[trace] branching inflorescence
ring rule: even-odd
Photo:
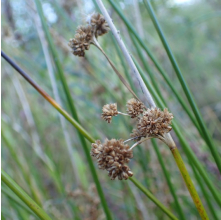
[[[142,142],[152,138],[157,138],[165,142],[165,135],[173,128],[170,126],[173,116],[166,108],[162,112],[159,108],[153,107],[149,109],[137,97],[123,77],[117,70],[113,64],[98,43],[97,38],[103,35],[109,31],[109,27],[103,16],[97,13],[94,13],[86,18],[87,25],[78,27],[74,38],[69,40],[69,45],[72,49],[72,51],[75,56],[84,57],[85,53],[85,50],[89,50],[91,44],[96,46],[104,55],[120,79],[128,89],[135,97],[129,100],[126,105],[127,108],[126,113],[118,112],[116,103],[103,105],[101,118],[110,124],[113,116],[124,115],[136,120],[136,126],[130,134],[131,138],[127,140],[106,139],[103,143],[99,140],[92,144],[91,155],[97,159],[98,167],[101,169],[106,170],[113,181],[117,176],[119,180],[127,179],[134,175],[127,164],[133,156],[132,149]],[[133,139],[136,143],[130,147],[127,143]]]
[[[133,174],[129,167],[126,165],[130,160],[133,156],[132,149],[139,144],[151,138],[157,138],[165,142],[165,134],[172,130],[171,124],[173,117],[172,113],[169,113],[166,108],[162,111],[158,108],[146,108],[144,104],[133,98],[127,101],[127,114],[119,112],[117,109],[117,103],[107,104],[103,106],[101,118],[109,123],[111,122],[113,116],[117,116],[118,114],[131,116],[129,117],[136,119],[136,127],[129,136],[133,137],[125,141],[121,139],[122,140],[114,140],[116,139],[108,140],[106,139],[103,144],[98,140],[92,144],[91,155],[97,159],[99,169],[106,169],[108,172],[111,179],[115,179],[117,176],[119,180],[127,179],[133,175]],[[135,144],[130,147],[125,143],[130,141],[135,139]]]

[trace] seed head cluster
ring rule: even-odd
[[[162,112],[159,108],[151,108],[144,112],[142,117],[138,120],[137,127],[137,132],[143,136],[143,137],[150,136],[156,137],[159,135],[163,136],[164,134],[169,132],[172,128],[170,125],[173,118],[173,114],[168,112],[168,109],[165,108]]]
[[[104,105],[102,110],[103,112],[101,118],[110,123],[113,117],[119,114],[128,115],[132,118],[136,118],[136,128],[133,129],[130,135],[135,142],[141,141],[141,139],[146,137],[151,138],[158,138],[162,141],[165,137],[164,134],[169,132],[172,129],[171,124],[173,118],[173,114],[168,112],[166,108],[162,111],[158,108],[146,108],[144,104],[136,99],[132,98],[127,103],[127,114],[121,113],[123,112],[118,112],[116,103]],[[91,155],[97,159],[98,167],[101,169],[106,169],[108,172],[108,174],[113,181],[117,176],[119,180],[126,179],[134,174],[126,164],[130,161],[133,156],[132,149],[139,143],[135,143],[130,149],[129,145],[124,144],[123,140],[118,140],[114,139],[108,140],[107,138],[103,144],[98,140],[92,144]],[[130,142],[130,139],[126,140]]]
[[[87,22],[88,24],[83,26],[79,26],[76,31],[74,38],[69,40],[69,44],[68,45],[72,48],[73,54],[80,57],[84,57],[85,53],[85,50],[89,50],[90,46],[90,44],[93,44],[94,42],[94,38],[96,38],[108,32],[109,31],[109,27],[106,21],[103,16],[103,15],[97,13],[91,14],[93,15],[88,16]]]
[[[93,28],[96,39],[99,36],[101,36],[107,33],[110,29],[107,22],[106,21],[103,15],[102,15],[98,13],[95,13],[90,16],[88,16],[87,20],[88,24],[90,24]]]
[[[90,44],[92,40],[91,26],[87,25],[88,26],[79,26],[77,30],[76,31],[75,38],[71,39],[70,38],[69,45],[72,48],[73,52],[74,55],[82,57],[85,55],[85,50],[89,50],[90,46]]]
[[[129,177],[133,176],[133,174],[129,167],[126,165],[130,160],[133,156],[133,152],[129,149],[129,145],[125,145],[122,139],[120,140],[113,139],[109,140],[107,138],[103,144],[98,140],[94,143],[92,145],[91,152],[91,156],[95,157],[97,160],[98,165],[99,169],[107,170],[108,172],[108,177],[109,175],[113,181],[117,176],[119,180],[125,179],[125,181]]]
[[[128,101],[126,107],[127,105],[127,113],[132,117],[130,118],[135,118],[139,115],[143,113],[145,107],[143,103],[134,98],[133,98],[129,100]]]
[[[102,111],[103,112],[101,116],[101,118],[109,123],[111,123],[112,117],[118,115],[117,106],[117,104],[115,103],[111,104],[107,104],[103,106]]]

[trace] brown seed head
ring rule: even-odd
[[[107,104],[103,106],[102,111],[103,112],[101,116],[101,118],[108,122],[109,124],[111,121],[113,116],[114,116],[118,115],[117,106],[117,104],[115,103],[111,104]]]
[[[128,101],[126,107],[127,105],[127,113],[132,117],[130,118],[134,118],[143,113],[143,110],[145,107],[143,103],[134,98],[133,98],[129,100]]]
[[[133,174],[129,167],[126,165],[130,160],[133,156],[133,154],[132,150],[129,150],[130,146],[124,144],[122,139],[120,140],[113,139],[109,140],[107,138],[104,143],[105,144],[101,144],[100,140],[98,140],[94,143],[92,145],[91,152],[91,156],[95,157],[97,160],[98,166],[100,169],[107,170],[108,174],[111,178],[113,181],[117,176],[119,180],[125,179],[125,181],[129,177],[133,176]]]
[[[92,14],[92,15],[88,17],[87,22],[88,24],[92,26],[96,39],[98,36],[102,36],[102,35],[107,33],[110,29],[107,22],[106,21],[103,15],[102,15],[98,13],[96,13]]]
[[[89,50],[92,38],[92,30],[91,26],[87,25],[88,26],[79,26],[73,39],[70,39],[70,40],[68,45],[72,48],[73,52],[74,55],[82,57],[85,55],[85,50]]]
[[[149,109],[143,113],[143,117],[140,118],[137,125],[137,132],[141,134],[141,135],[145,137],[148,136],[156,136],[161,135],[162,137],[164,133],[168,133],[172,128],[173,127],[170,127],[172,119],[173,119],[173,114],[168,112],[168,111],[165,107],[164,111],[159,110],[161,109],[156,108],[152,108],[150,109]]]

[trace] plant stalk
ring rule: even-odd
[[[219,155],[218,151],[214,143],[202,117],[193,97],[187,85],[174,56],[166,39],[156,16],[149,0],[144,0],[144,3],[150,15],[150,17],[156,29],[164,47],[166,51],[170,61],[173,67],[182,87],[185,94],[188,100],[194,114],[201,129],[204,139],[208,146],[220,172],[221,174],[221,159]]]
[[[140,100],[131,88],[130,86],[124,78],[119,72],[116,68],[113,63],[106,54],[102,48],[96,40],[95,38],[94,40],[94,44],[103,54],[108,61],[111,66],[121,81],[125,86],[131,93],[136,99],[140,101]]]
[[[97,3],[109,26],[121,49],[127,61],[130,66],[133,73],[137,78],[146,98],[150,106],[156,107],[156,105],[153,99],[151,94],[147,88],[142,78],[133,61],[128,51],[117,30],[105,7],[102,2],[102,0],[96,0]],[[187,171],[180,155],[180,153],[178,159],[180,160],[176,161],[178,168],[179,168],[182,175],[184,174],[190,178],[184,178],[184,180],[196,206],[199,212],[199,213],[203,219],[208,219],[207,215],[198,195],[196,190]],[[171,148],[170,146],[174,146],[175,144],[170,134],[168,133],[164,136],[166,136],[166,141],[163,141]],[[180,166],[180,163],[177,163],[178,162],[182,161],[183,166]],[[175,160],[178,158],[174,156]],[[185,168],[184,170],[181,168]]]
[[[133,74],[135,75],[144,94],[146,100],[150,107],[154,107],[156,106],[152,97],[144,83],[144,82],[137,69],[126,47],[121,37],[120,36],[120,32],[118,31],[113,23],[113,22],[108,13],[101,0],[96,0],[97,3],[108,24],[110,28],[122,51],[131,69]]]
[[[22,188],[15,182],[14,181],[9,175],[2,170],[1,173],[1,179],[16,195],[32,210],[40,219],[45,220],[51,220],[51,219],[41,207],[37,205],[38,204],[34,202]]]
[[[195,205],[202,219],[203,220],[209,220],[208,216],[202,203],[197,192],[189,174],[182,159],[178,149],[172,139],[169,138],[171,137],[166,136],[166,138],[165,138],[169,148],[172,153],[177,165],[184,180],[192,198]]]

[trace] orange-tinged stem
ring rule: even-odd
[[[189,174],[187,170],[179,152],[177,148],[177,147],[170,148],[170,149],[173,155],[177,165],[180,171],[188,189],[193,200],[198,211],[200,215],[203,220],[209,220],[209,219],[206,212],[204,207],[194,186]]]

